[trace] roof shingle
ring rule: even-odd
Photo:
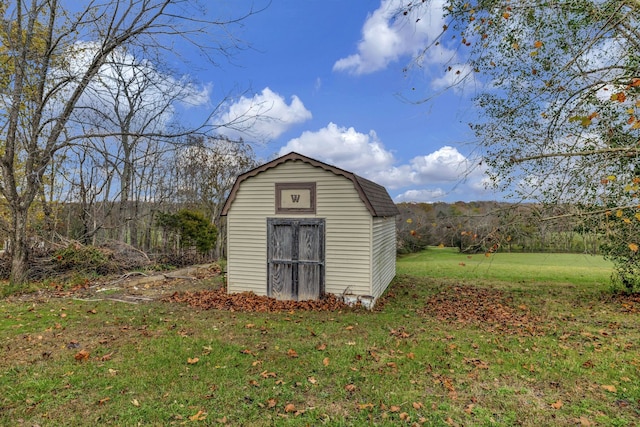
[[[221,212],[221,216],[226,216],[241,183],[245,180],[288,161],[293,161],[298,160],[323,169],[344,177],[352,181],[361,199],[373,217],[384,217],[395,216],[399,214],[399,210],[384,187],[374,182],[359,176],[353,173],[319,161],[302,155],[298,153],[292,152],[253,169],[245,173],[238,176]]]

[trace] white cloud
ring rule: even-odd
[[[319,159],[353,172],[360,174],[368,169],[375,170],[387,168],[391,166],[394,160],[393,155],[384,148],[374,131],[365,134],[358,132],[352,127],[348,128],[340,127],[333,123],[329,123],[326,127],[314,132],[306,131],[299,137],[291,140],[280,150],[280,155],[293,151]]]
[[[255,139],[265,141],[276,139],[294,125],[310,120],[312,115],[297,96],[292,96],[289,105],[283,97],[266,86],[262,92],[251,97],[243,97],[228,106],[225,113],[215,119],[215,124],[221,127],[220,132],[230,137],[235,138]]]
[[[448,182],[459,181],[467,170],[469,165],[469,160],[455,148],[449,146],[445,146],[428,155],[415,157],[411,161],[411,168],[415,176],[413,181],[420,184],[430,182]]]
[[[489,194],[485,189],[486,176],[481,168],[471,169],[473,162],[453,147],[445,146],[429,154],[415,157],[408,163],[399,165],[392,152],[386,149],[374,131],[367,133],[360,133],[352,127],[342,127],[330,122],[327,126],[317,131],[306,131],[299,137],[291,140],[279,150],[279,156],[294,151],[336,166],[372,180],[392,190],[406,190],[395,197],[395,201],[426,201],[443,200],[449,194],[466,200],[471,199],[478,200],[484,194]]]
[[[430,2],[428,6],[417,7],[411,10],[407,16],[402,15],[402,10],[407,4],[401,0],[382,0],[379,8],[368,16],[362,28],[362,38],[358,44],[357,53],[338,60],[334,65],[334,71],[343,71],[356,75],[368,74],[386,68],[389,64],[398,60],[404,56],[416,56],[429,44],[436,39],[442,30],[445,21],[443,15],[443,0],[437,0]],[[442,63],[456,55],[448,51],[440,45],[429,52],[429,61]]]
[[[441,201],[447,196],[447,192],[439,188],[434,189],[415,189],[409,190],[395,197],[394,200],[396,203],[403,202],[430,202]]]

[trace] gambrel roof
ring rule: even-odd
[[[354,187],[370,213],[374,217],[387,217],[399,215],[399,210],[384,187],[374,182],[361,177],[353,173],[305,156],[292,152],[283,156],[264,164],[238,176],[226,201],[221,212],[221,216],[226,216],[231,205],[242,182],[263,172],[289,161],[301,161],[320,168],[346,178],[353,182]]]

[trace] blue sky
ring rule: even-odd
[[[476,82],[471,81],[447,91],[425,103],[409,102],[439,93],[457,74],[445,71],[449,66],[464,71],[465,63],[459,52],[441,45],[431,50],[424,59],[424,67],[404,73],[403,68],[409,64],[418,52],[442,30],[441,1],[434,1],[434,7],[406,20],[394,20],[394,14],[401,2],[397,0],[276,0],[272,1],[211,2],[211,13],[219,13],[222,7],[230,15],[243,14],[252,4],[255,9],[266,8],[232,29],[234,35],[245,42],[248,47],[221,61],[219,67],[208,67],[192,75],[208,90],[209,105],[214,105],[230,94],[214,119],[219,123],[226,123],[240,116],[248,118],[239,129],[222,128],[220,132],[252,143],[257,155],[265,161],[292,150],[356,173],[384,185],[396,202],[413,201],[417,202],[495,200],[497,195],[483,188],[485,177],[479,167],[465,175],[469,166],[478,162],[473,159],[473,136],[467,124],[477,119],[471,99]]]

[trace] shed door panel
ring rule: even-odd
[[[287,300],[294,298],[293,289],[293,269],[294,249],[293,245],[294,237],[294,228],[290,224],[279,222],[274,222],[269,227],[270,236],[269,243],[269,287],[268,292],[270,296],[278,299]]]
[[[324,219],[278,219],[272,218],[267,220],[268,230],[268,295],[280,299],[306,300],[319,298],[324,289]]]
[[[297,294],[298,300],[316,299],[320,296],[322,279],[323,265],[323,255],[324,227],[317,223],[300,223],[298,231],[298,290]]]
[[[274,263],[270,269],[270,287],[269,296],[281,300],[287,300],[294,299],[293,290],[293,265],[290,263]]]

